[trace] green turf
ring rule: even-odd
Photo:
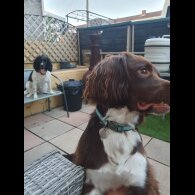
[[[170,142],[170,114],[165,115],[165,117],[163,121],[162,116],[158,116],[148,115],[146,118],[145,116],[145,121],[138,127],[140,132],[143,134],[159,139],[168,142]]]

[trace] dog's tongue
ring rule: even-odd
[[[142,111],[148,111],[146,110],[151,109],[149,110],[155,113],[162,114],[168,112],[169,112],[170,108],[169,105],[162,103],[157,103],[159,104],[155,103],[142,103],[138,102],[137,105],[139,110]]]
[[[151,107],[153,104],[154,103],[147,103],[149,104],[145,103],[142,103],[138,102],[137,105],[139,110],[144,111]]]

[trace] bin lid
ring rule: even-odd
[[[64,81],[63,84],[65,88],[78,87],[84,86],[83,85],[83,83],[80,79],[80,81],[72,79],[67,80],[69,81]]]
[[[152,39],[147,39],[145,42],[145,46],[146,46],[157,45],[155,46],[163,45],[170,46],[170,39],[168,38],[150,38]]]

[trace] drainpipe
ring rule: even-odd
[[[102,35],[98,34],[92,34],[90,35],[89,35],[91,42],[91,52],[90,65],[89,70],[92,70],[95,65],[101,60],[100,49],[100,36]]]
[[[82,81],[83,79],[83,85],[85,86],[86,79],[87,77],[90,73],[96,64],[101,60],[100,49],[100,44],[101,34],[92,34],[90,35],[89,35],[91,43],[91,51],[90,64],[89,69],[84,75]]]

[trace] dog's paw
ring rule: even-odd
[[[52,90],[48,93],[52,94],[56,93]]]
[[[25,96],[29,93],[27,91],[24,91],[24,96]]]
[[[99,190],[94,188],[92,191],[84,195],[103,195]]]
[[[27,97],[31,97],[32,95],[32,93],[30,93],[25,96]]]
[[[34,94],[33,98],[34,96],[34,99],[36,99],[38,98],[37,94]]]

